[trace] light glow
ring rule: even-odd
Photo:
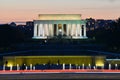
[[[7,66],[8,67],[12,67],[14,65],[12,63],[8,63]]]
[[[96,66],[104,66],[104,64],[103,63],[100,63],[96,64]]]

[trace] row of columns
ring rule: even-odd
[[[61,24],[62,26],[62,30],[61,28],[62,32],[61,30],[63,36],[63,32],[64,33],[68,36],[72,36],[74,38],[79,38],[86,37],[86,26],[84,23],[83,25],[79,24],[66,24],[66,34],[64,31],[63,25],[65,24]],[[50,37],[54,36],[54,24],[34,24],[34,37],[45,38],[47,38],[48,36],[52,36]],[[57,24],[56,34],[58,35],[59,33],[58,25],[60,24]]]
[[[75,24],[67,24],[67,36],[69,36],[69,35],[77,38],[78,37],[86,37],[86,25],[84,24],[85,25]],[[82,31],[83,31],[83,32],[82,33]]]

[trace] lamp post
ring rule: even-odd
[[[19,64],[17,64],[17,71],[19,71]]]
[[[5,71],[5,63],[3,66],[3,71]]]
[[[115,68],[117,71],[118,67],[118,66],[119,65],[115,64]]]
[[[12,67],[14,66],[10,65],[10,71],[12,71]]]
[[[84,69],[84,64],[82,64],[82,69]]]
[[[91,64],[89,64],[89,69],[91,69]]]
[[[71,64],[69,64],[69,68],[71,71]]]
[[[65,70],[65,63],[63,63],[63,70]]]
[[[111,64],[109,64],[109,70],[111,70]]]
[[[30,64],[30,70],[32,70],[32,64]]]

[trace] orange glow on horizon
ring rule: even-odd
[[[118,19],[119,16],[120,18],[120,0],[112,0],[112,2],[109,0],[68,0],[36,0],[29,0],[29,3],[28,0],[3,0],[1,1],[0,2],[0,11],[1,9],[0,16],[0,23],[4,23],[18,21],[26,21],[33,20],[38,18],[38,14],[82,14],[82,19],[85,19],[91,17],[97,19]]]
[[[25,15],[21,14],[23,15],[17,14],[12,14],[8,15],[4,14],[1,16],[0,14],[0,23],[6,23],[20,21],[32,21],[38,19],[38,14],[23,14]],[[106,16],[107,15],[107,12],[105,16],[105,14],[104,15],[90,14],[82,14],[82,19],[90,18],[99,19],[118,19],[120,16]],[[111,13],[111,15],[112,15],[112,14]]]

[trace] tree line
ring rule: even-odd
[[[118,18],[115,22],[111,23],[110,24],[109,28],[105,27],[103,27],[96,29],[92,31],[89,31],[88,33],[88,37],[91,38],[95,39],[96,43],[106,44],[106,46],[107,44],[106,49],[110,51],[120,52],[120,18]]]

